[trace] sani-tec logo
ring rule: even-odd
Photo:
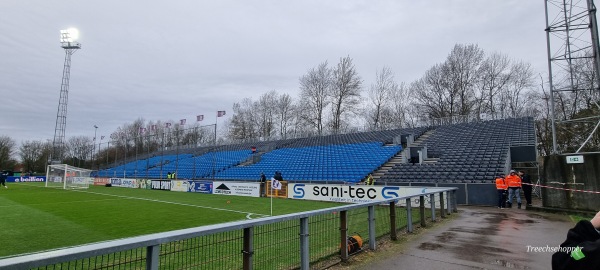
[[[399,187],[384,187],[381,192],[383,197],[387,199],[400,197],[398,196],[400,195],[396,192],[399,190]]]
[[[293,192],[294,192],[293,198],[304,198],[305,192],[304,190],[305,184],[295,184],[293,188]]]
[[[231,190],[230,189],[227,185],[223,184],[222,184],[215,188],[214,193],[217,194],[231,194]]]
[[[401,187],[385,186],[358,186],[336,185],[329,185],[295,184],[292,189],[291,197],[298,199],[325,199],[333,201],[348,202],[362,202],[380,200],[400,197],[399,191]]]

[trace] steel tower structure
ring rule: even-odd
[[[589,117],[577,119],[557,119],[555,105],[556,101],[561,99],[561,93],[574,93],[576,99],[579,94],[587,94],[598,100],[600,83],[600,59],[598,39],[598,30],[596,16],[596,9],[593,0],[545,0],[546,29],[550,94],[550,106],[551,106],[553,153],[558,153],[556,129],[556,123],[591,121],[597,121],[596,117]],[[588,141],[600,125],[600,120],[594,129],[576,152],[579,152]],[[581,63],[586,63],[587,78],[582,78]],[[600,109],[600,104],[594,104]]]
[[[76,42],[77,36],[77,30],[73,29],[60,31],[61,37],[61,46],[65,51],[65,56],[63,72],[60,95],[57,113],[53,143],[51,155],[49,161],[52,164],[62,163],[65,151],[65,135],[67,111],[68,96],[70,75],[71,57],[77,50],[81,48],[81,43]]]

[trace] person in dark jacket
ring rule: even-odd
[[[283,178],[281,172],[277,171],[276,170],[274,177],[273,175],[273,179],[281,181],[283,181]]]
[[[265,174],[263,173],[265,172],[261,172],[260,177],[260,182],[261,196],[265,197],[265,187],[267,179]]]
[[[579,221],[574,227],[568,231],[566,241],[561,244],[560,247],[570,247],[573,249],[565,250],[560,250],[552,255],[552,269],[555,270],[571,269],[586,270],[584,269],[596,270],[600,270],[600,210],[591,221],[583,220]]]
[[[526,174],[523,170],[519,171],[519,175],[521,178],[522,183],[522,187],[526,201],[526,205],[528,206],[532,206],[532,184],[530,175]]]
[[[4,186],[4,188],[9,188],[6,185],[6,180],[8,176],[8,174],[9,173],[5,172],[0,171],[0,185]]]

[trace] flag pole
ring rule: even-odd
[[[214,137],[213,147],[212,156],[212,176],[213,182],[215,181],[215,177],[216,171],[215,173],[216,160],[216,156],[215,158],[216,153],[217,137],[217,125],[219,112],[217,110],[217,114],[215,118]]]
[[[271,189],[270,200],[270,208],[271,212],[270,215],[273,216],[273,190],[272,181],[271,179],[270,191]]]

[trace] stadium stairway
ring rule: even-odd
[[[415,141],[411,143],[405,148],[404,148],[387,162],[380,167],[372,173],[373,178],[376,182],[385,176],[388,171],[393,169],[397,164],[403,164],[408,162],[405,157],[405,151],[410,151],[409,147],[414,146],[421,146],[426,139],[430,137],[434,132],[435,134],[435,129],[432,129],[425,132],[418,137]],[[437,163],[438,158],[427,158],[424,162],[432,163],[432,160]],[[365,178],[363,181],[367,180]]]
[[[426,132],[416,139],[413,143],[408,146],[411,147],[417,147],[428,146],[425,142],[428,138],[432,136],[436,131],[436,129],[431,129]],[[431,164],[436,162],[439,161],[439,158],[428,157],[424,157],[423,163]]]

